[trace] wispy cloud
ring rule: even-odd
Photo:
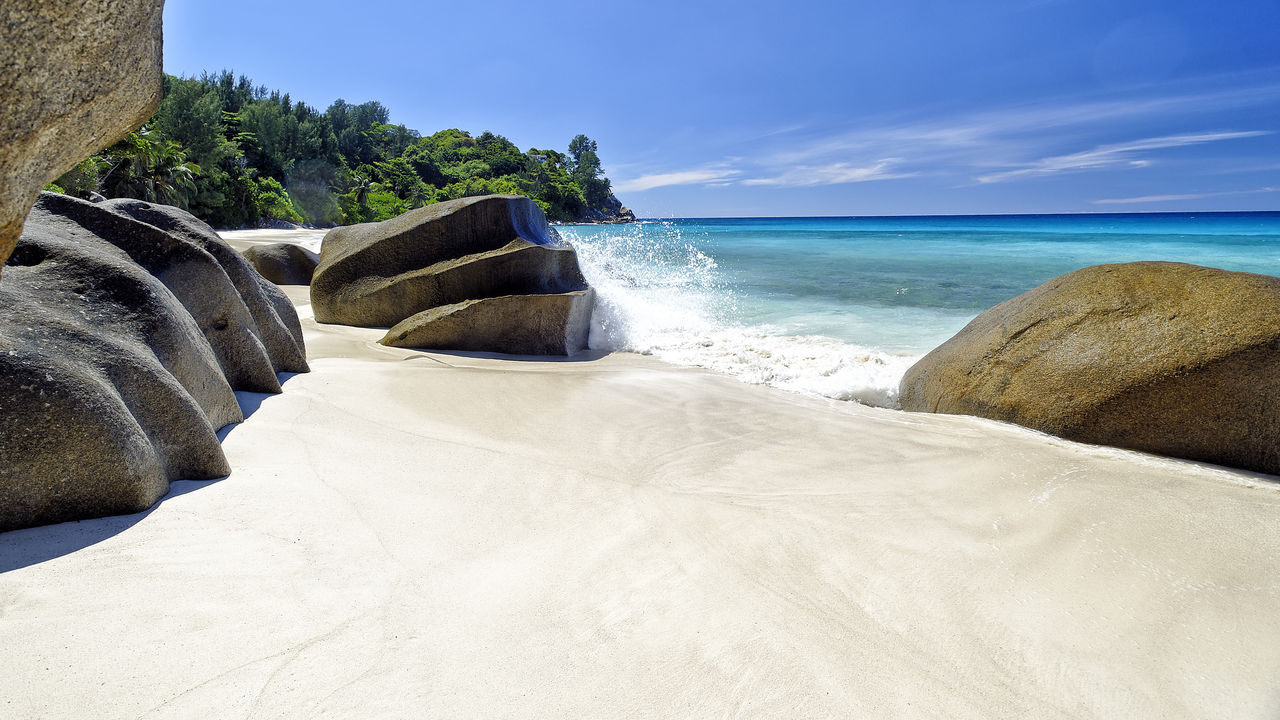
[[[929,120],[881,118],[851,130],[788,145],[765,160],[780,177],[790,168],[834,166],[866,167],[886,156],[898,157],[897,173],[969,177],[987,183],[1091,167],[1143,167],[1151,161],[1141,154],[1155,149],[1268,134],[1262,131],[1206,132],[1174,134],[1109,145],[1097,145],[1083,152],[1061,153],[1062,149],[1089,137],[1110,134],[1129,123],[1152,123],[1176,118],[1183,127],[1209,111],[1273,104],[1280,93],[1280,84],[1227,78],[1208,78],[1196,89],[1099,100],[1050,99],[966,113],[935,112]]]
[[[1203,198],[1230,196],[1277,192],[1280,188],[1270,187],[1257,188],[1259,189],[1246,190],[1200,193],[1139,196],[1140,197],[1093,200],[1093,204],[1111,205],[1153,203],[1205,199]]]
[[[821,166],[795,166],[776,176],[742,180],[742,185],[770,185],[800,187],[864,182],[909,177],[916,173],[896,172],[892,169],[897,159],[885,159],[868,166],[855,166],[846,162],[837,162]]]
[[[620,192],[636,192],[672,185],[807,187],[869,182],[911,177],[932,177],[947,185],[991,184],[1085,170],[1142,168],[1151,165],[1163,150],[1269,135],[1271,131],[1246,128],[1201,130],[1197,127],[1220,127],[1222,109],[1275,105],[1280,86],[1271,75],[1267,77],[1203,77],[1192,86],[1147,88],[1143,94],[1133,91],[1123,98],[1056,98],[967,112],[948,112],[937,107],[917,115],[862,118],[836,132],[823,134],[816,124],[806,123],[776,128],[753,135],[749,141],[736,136],[729,145],[750,149],[739,157],[725,157],[688,169],[656,167],[634,168],[639,176],[614,182]],[[1127,127],[1142,128],[1130,135],[1139,139],[1116,142],[1117,131]],[[1169,128],[1164,135],[1150,128]]]
[[[1132,167],[1145,167],[1150,162],[1137,156],[1142,151],[1172,148],[1271,134],[1269,131],[1237,131],[1174,135],[1142,139],[1130,142],[1103,145],[1081,152],[1043,158],[1022,168],[980,176],[976,179],[981,183],[993,183],[1031,176],[1047,175],[1070,171],[1088,170],[1125,165]]]
[[[722,183],[739,175],[741,171],[727,167],[704,167],[702,168],[646,175],[630,179],[619,180],[613,183],[614,190],[624,192],[638,192],[665,186]]]

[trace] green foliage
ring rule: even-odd
[[[596,142],[580,134],[570,142],[569,149],[572,160],[572,178],[582,190],[588,207],[600,208],[612,193],[610,181],[604,175],[598,155]]]
[[[90,192],[97,192],[102,174],[109,165],[102,156],[93,156],[82,161],[73,168],[55,180],[55,184],[61,188],[60,192],[82,198],[87,197]]]
[[[524,153],[503,136],[487,131],[477,136],[453,127],[425,137],[403,125],[391,124],[388,108],[375,101],[356,105],[338,99],[323,112],[226,70],[193,78],[164,77],[164,95],[159,110],[140,131],[82,163],[55,181],[59,190],[82,197],[94,191],[110,196],[128,196],[177,205],[218,227],[238,227],[263,218],[324,224],[382,221],[424,204],[494,192],[532,197],[552,220],[575,220],[605,207],[612,188],[601,170],[596,142],[580,134],[569,143],[569,153],[533,149]]]
[[[586,153],[594,153],[598,152],[598,147],[596,143],[583,134],[579,134],[570,141],[569,148],[569,153],[575,166],[581,164],[583,157]]]
[[[392,192],[382,189],[376,189],[368,194],[366,203],[369,213],[369,222],[377,222],[386,220],[396,217],[409,209],[406,203]],[[382,186],[374,186],[379,188]]]
[[[308,221],[323,224],[336,224],[342,221],[343,214],[334,190],[340,168],[322,157],[314,157],[304,160],[292,162],[286,173],[285,185],[301,215]]]
[[[108,197],[130,197],[158,203],[185,206],[197,188],[195,178],[201,174],[201,167],[187,160],[187,152],[175,141],[157,137],[145,128],[127,136],[103,152],[105,170],[98,182],[99,192]]]
[[[495,194],[503,194],[526,195],[514,181],[506,177],[494,179],[472,177],[461,181],[450,184],[439,190],[438,199],[443,200],[448,200],[466,197]]]
[[[300,223],[304,222],[303,218],[296,208],[287,191],[278,181],[271,177],[264,177],[253,181],[255,194],[255,203],[262,218]]]

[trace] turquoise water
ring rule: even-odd
[[[1280,213],[1143,214],[729,219],[685,219],[645,222],[628,226],[575,226],[558,228],[563,236],[578,247],[584,271],[601,296],[591,337],[592,347],[650,353],[674,363],[707,367],[748,380],[830,397],[893,407],[900,375],[919,357],[948,338],[982,311],[1064,273],[1095,264],[1144,260],[1168,260],[1280,276]]]

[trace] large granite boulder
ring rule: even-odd
[[[275,243],[263,245],[255,245],[244,250],[242,254],[252,267],[268,280],[278,285],[309,285],[319,261],[319,255],[298,245],[289,243]]]
[[[975,415],[1016,423],[1073,440],[1115,446],[1280,474],[1280,312],[1280,278],[1162,261],[1088,267],[1055,279],[983,313],[952,338],[923,358],[906,373],[899,390],[902,409]]]
[[[44,192],[26,220],[25,231],[8,261],[0,296],[5,312],[0,318],[0,445],[6,452],[0,467],[0,530],[146,509],[166,493],[172,479],[214,479],[230,472],[215,431],[243,419],[233,391],[279,392],[276,373],[307,371],[300,325],[289,301],[204,224],[180,210],[127,199],[96,204]]]
[[[426,206],[385,222],[338,228],[326,234],[311,285],[312,307],[319,322],[372,327],[398,326],[382,340],[390,345],[530,354],[571,354],[585,347],[593,299],[579,267],[575,251],[548,225],[541,210],[530,199],[513,196],[488,196],[467,198]]]
[[[450,350],[468,350],[483,349],[499,353],[541,355],[569,355],[586,346],[591,314],[594,304],[594,290],[588,289],[555,294],[511,295],[465,301],[434,308],[407,318],[391,328],[380,343],[396,347],[421,347]]]
[[[19,237],[25,216],[42,187],[86,157],[136,129],[152,115],[161,99],[161,0],[7,0],[0,7],[0,136],[0,264],[8,257]]]

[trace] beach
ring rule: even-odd
[[[610,717],[1269,718],[1280,714],[1280,484],[1272,477],[1064,441],[1017,427],[968,417],[913,414],[780,390],[634,353],[593,351],[563,361],[393,349],[376,344],[384,331],[314,323],[305,286],[286,287],[301,317],[312,372],[285,377],[282,395],[237,393],[248,419],[222,431],[232,475],[213,482],[182,481],[148,513],[21,530],[0,535],[0,673],[6,678],[0,704],[8,717]]]
[[[641,352],[677,365],[700,367],[792,391],[895,409],[901,377],[919,358],[954,335],[979,313],[1054,278],[1090,265],[1162,259],[1267,275],[1280,274],[1280,213],[1148,213],[1126,214],[776,218],[692,218],[642,222],[630,226],[560,226],[559,233],[577,248],[583,272],[599,295],[590,341],[595,350]]]

